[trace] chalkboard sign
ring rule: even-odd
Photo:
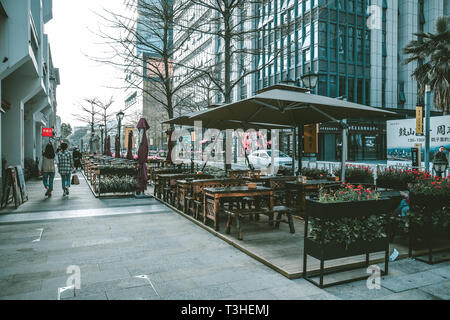
[[[17,177],[18,182],[21,194],[22,202],[23,203],[27,201],[28,201],[28,195],[24,177],[24,174],[21,166],[16,166],[15,169],[16,169]]]
[[[414,147],[415,148],[411,148],[412,162],[412,167],[414,168],[418,168],[419,166],[419,149]]]
[[[8,167],[6,170],[6,175],[5,184],[3,190],[3,194],[1,204],[1,208],[6,207],[12,198],[14,201],[15,208],[19,207],[21,203],[21,195],[15,167]]]

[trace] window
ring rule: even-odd
[[[348,101],[353,102],[355,102],[354,89],[354,78],[349,78],[348,81]]]
[[[348,44],[348,59],[350,62],[354,62],[355,47],[354,46],[354,36],[355,34],[354,29],[353,27],[349,27]]]

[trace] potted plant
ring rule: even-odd
[[[306,199],[306,207],[304,249],[304,262],[305,278],[307,278],[306,269],[307,254],[321,261],[321,275],[320,286],[323,286],[323,261],[358,255],[365,254],[367,263],[369,262],[369,253],[385,251],[385,271],[387,272],[387,261],[389,249],[388,231],[389,220],[387,216],[392,209],[392,200],[388,198],[381,198],[380,193],[370,188],[365,188],[361,185],[343,184],[339,189],[330,191],[321,190],[317,199]]]
[[[450,234],[450,178],[426,177],[419,180],[411,189],[409,198],[410,204],[410,208],[408,216],[411,226],[417,231],[414,235],[415,238],[428,234],[433,236],[433,238],[449,238]]]

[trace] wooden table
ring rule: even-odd
[[[243,179],[250,182],[254,182],[261,183],[266,187],[271,187],[271,182],[274,183],[282,183],[290,181],[295,181],[297,177],[293,176],[260,176],[259,178],[251,177],[246,177]]]
[[[342,184],[340,182],[325,180],[307,180],[306,184],[298,183],[295,181],[291,181],[285,182],[286,194],[286,203],[290,204],[291,200],[290,191],[292,191],[297,194],[297,200],[296,207],[300,208],[301,211],[305,212],[306,203],[306,199],[305,197],[307,192],[317,192],[322,187],[338,187]]]
[[[274,190],[270,188],[256,186],[258,187],[250,189],[246,186],[234,186],[236,187],[220,188],[203,188],[204,196],[204,201],[203,208],[204,212],[203,223],[207,224],[206,223],[207,218],[213,221],[215,230],[218,231],[219,227],[218,221],[220,204],[220,200],[224,198],[231,198],[254,197],[260,197],[269,196],[269,208],[272,209],[274,205]]]

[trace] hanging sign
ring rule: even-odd
[[[417,106],[416,109],[416,136],[420,136],[423,135],[423,107],[421,106]]]
[[[42,137],[53,137],[53,129],[51,128],[42,128]]]

